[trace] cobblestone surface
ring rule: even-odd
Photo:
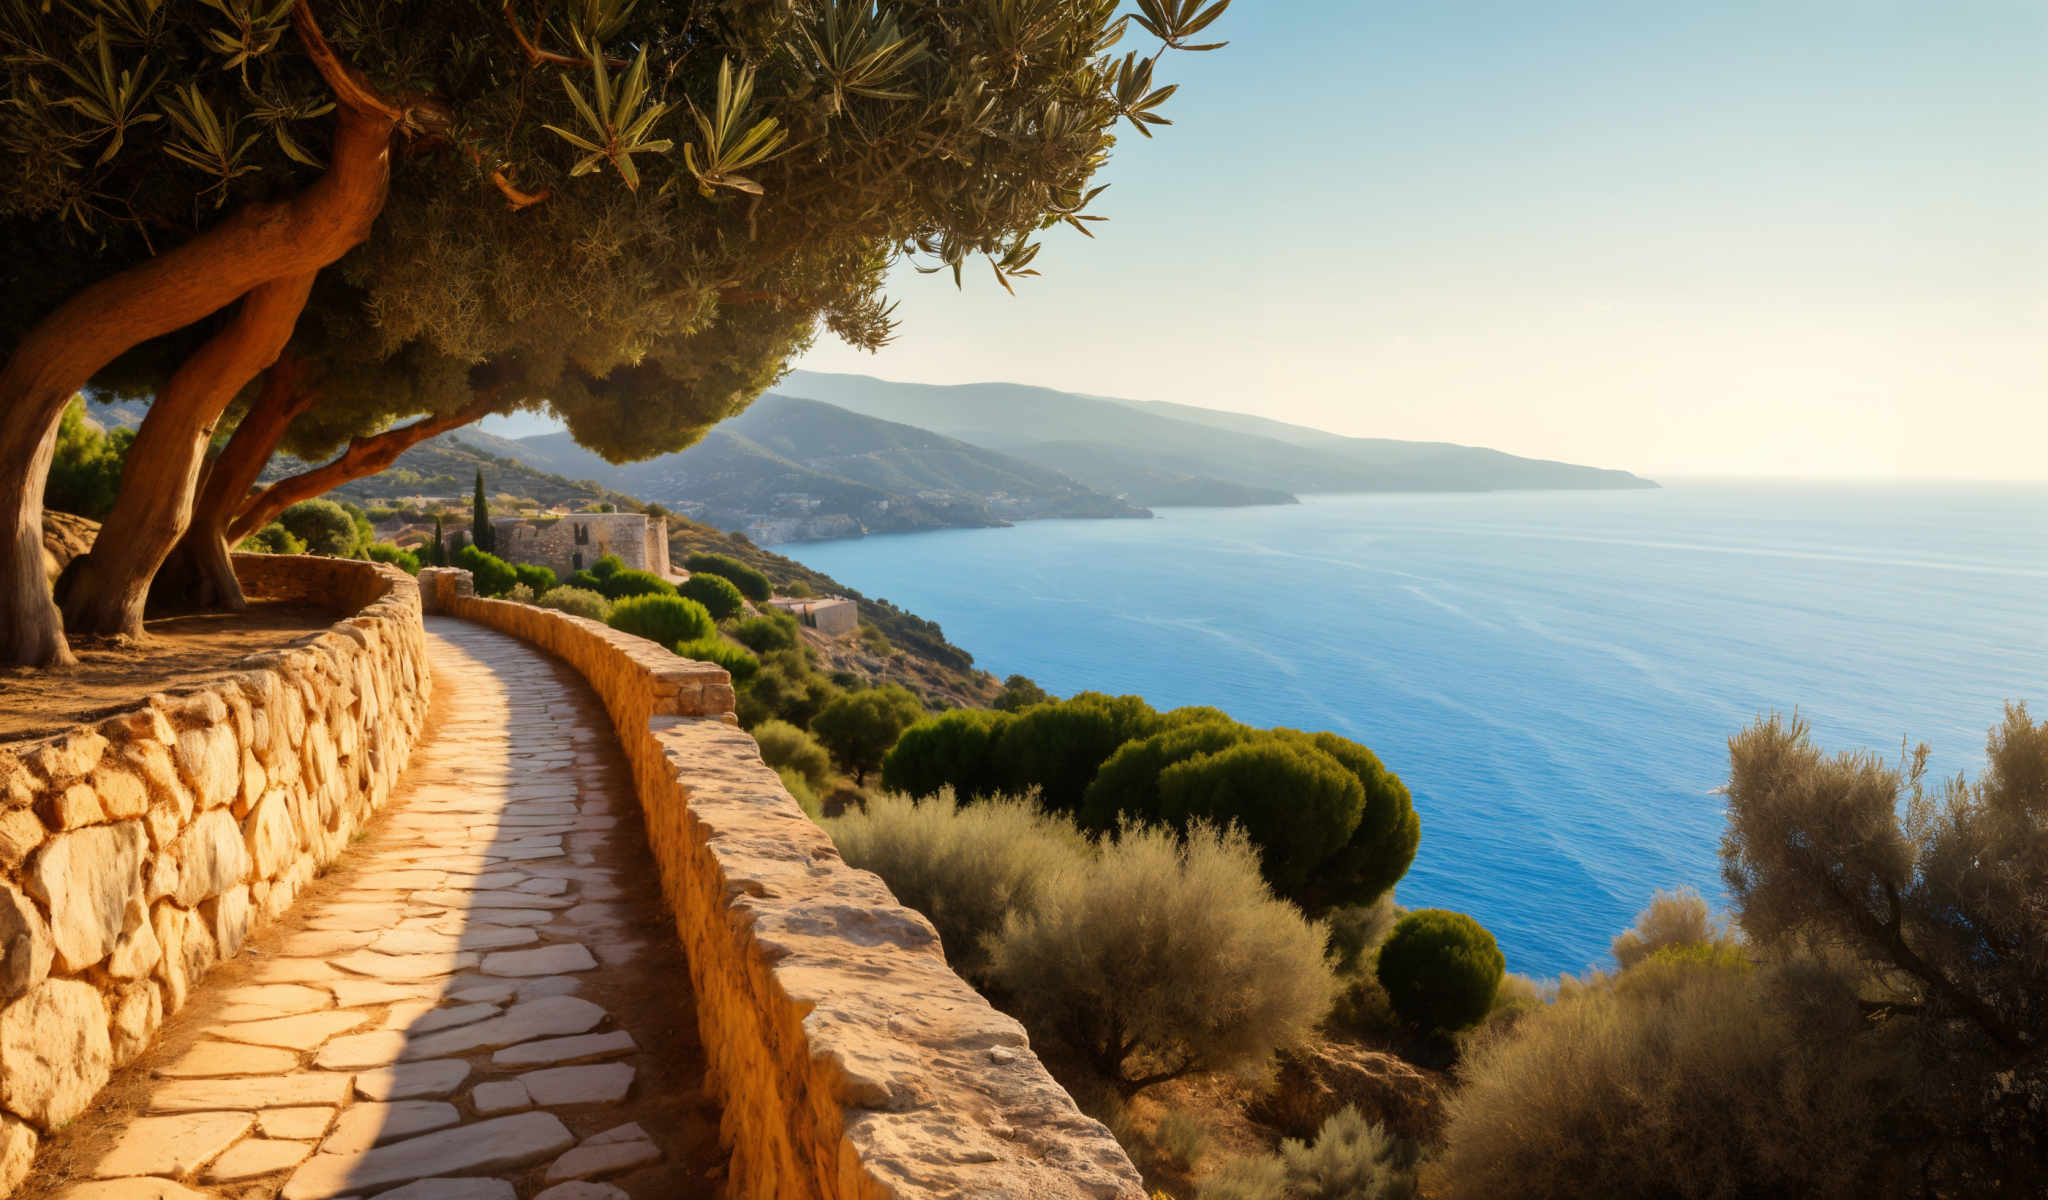
[[[705,1096],[688,981],[646,852],[625,766],[597,701],[575,674],[515,639],[462,622],[429,618],[437,716],[383,817],[240,963],[215,973],[152,1050],[115,1080],[100,1104],[47,1146],[21,1196],[77,1200],[116,1195],[319,1200],[341,1197],[712,1197],[724,1167],[716,1142],[717,1112]]]

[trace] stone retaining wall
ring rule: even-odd
[[[923,916],[898,904],[876,875],[849,867],[761,761],[755,741],[731,722],[732,691],[724,670],[678,658],[652,643],[564,613],[469,595],[467,572],[430,570],[420,576],[428,607],[495,627],[546,648],[584,673],[609,709],[634,773],[651,845],[687,955],[731,1163],[731,1195],[738,1200],[870,1200],[950,1197],[1135,1199],[1143,1195],[1140,1177],[1103,1125],[1083,1115],[1043,1068],[1017,1021],[998,1012],[946,966],[936,932]]]
[[[424,723],[431,685],[416,583],[396,567],[318,557],[236,555],[236,570],[251,597],[333,606],[353,614],[305,646],[250,656],[220,680],[155,695],[111,717],[46,738],[0,744],[0,1197],[27,1174],[38,1140],[80,1114],[112,1073],[138,1056],[212,963],[237,953],[249,932],[283,911],[387,798]]]

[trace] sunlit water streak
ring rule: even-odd
[[[1141,693],[1156,705],[1217,704],[1248,723],[1332,729],[1371,745],[1413,790],[1425,823],[1422,852],[1399,892],[1403,903],[1469,910],[1500,937],[1513,969],[1542,975],[1588,967],[1657,887],[1688,883],[1716,896],[1727,737],[1757,713],[1798,708],[1824,745],[1896,752],[1903,736],[1931,743],[1937,775],[1976,770],[2002,700],[2028,698],[2048,709],[2048,488],[1693,484],[1649,492],[1318,497],[1291,508],[1165,509],[1158,521],[1066,521],[778,547],[852,585],[931,619],[998,676],[1022,671],[1061,695],[1084,689]]]

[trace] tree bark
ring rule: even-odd
[[[310,292],[314,276],[308,273],[262,283],[245,296],[235,317],[180,366],[153,403],[128,454],[117,499],[90,553],[75,560],[59,582],[58,597],[68,633],[140,635],[150,582],[190,523],[204,452],[221,413],[239,392],[281,354]]]
[[[0,411],[9,415],[0,429],[0,664],[49,665],[70,661],[54,600],[43,576],[41,501],[63,407],[106,363],[140,343],[198,321],[270,281],[316,272],[365,239],[382,205],[388,180],[390,143],[396,120],[391,113],[341,106],[328,171],[289,201],[252,204],[180,246],[84,289],[32,328],[0,368]]]
[[[189,527],[156,576],[149,595],[150,606],[188,610],[223,608],[241,612],[247,604],[232,566],[228,527],[292,422],[318,399],[318,391],[307,385],[303,365],[287,350],[266,374],[262,391],[227,443],[208,464]]]
[[[448,414],[430,417],[367,437],[355,437],[339,457],[323,465],[281,480],[248,501],[228,528],[227,540],[232,544],[257,531],[292,504],[321,495],[345,483],[385,469],[407,449],[428,438],[475,421],[492,412],[500,401],[494,392]]]

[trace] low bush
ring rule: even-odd
[[[1203,1182],[1196,1195],[1196,1200],[1290,1200],[1285,1166],[1276,1155],[1262,1155],[1237,1159],[1228,1163]]]
[[[760,661],[750,652],[715,635],[678,643],[672,647],[673,652],[684,658],[714,663],[726,669],[735,685],[742,684],[759,670]]]
[[[1618,964],[1625,970],[1662,951],[1678,947],[1725,945],[1732,944],[1731,934],[1712,920],[1706,901],[1693,889],[1683,888],[1674,892],[1658,891],[1647,908],[1638,916],[1633,927],[1619,935],[1612,942],[1611,951]]]
[[[757,742],[764,762],[771,767],[794,769],[814,787],[821,788],[829,784],[832,774],[830,758],[825,749],[807,732],[785,721],[770,719],[757,724],[750,731]]]
[[[683,565],[693,575],[706,574],[723,578],[734,584],[745,597],[758,603],[767,600],[772,593],[770,581],[765,574],[729,556],[716,554],[700,553],[688,556]]]
[[[1058,872],[1040,884],[1040,894],[1029,910],[1012,914],[991,944],[989,977],[1035,1036],[1066,1044],[1106,1078],[1131,1091],[1194,1071],[1261,1072],[1276,1050],[1305,1042],[1330,1009],[1336,981],[1324,957],[1324,931],[1270,892],[1260,873],[1256,850],[1241,832],[1195,823],[1183,836],[1166,829],[1127,826],[1080,869]]]
[[[922,702],[902,685],[890,684],[838,696],[823,707],[809,723],[813,733],[845,771],[853,773],[857,785],[864,784],[866,774],[878,767],[904,731],[926,714]]]
[[[514,585],[505,595],[505,599],[515,602],[527,604],[533,604],[536,598],[532,588],[521,582]]]
[[[305,543],[279,522],[272,522],[251,534],[234,548],[238,551],[252,553],[297,555],[308,552]]]
[[[1006,725],[993,757],[1002,789],[1021,794],[1036,787],[1046,808],[1067,814],[1079,811],[1083,795],[1101,765],[1126,742],[1152,733],[1159,716],[1141,697],[1086,692],[1063,701],[1038,705],[1018,714]]]
[[[880,657],[887,657],[895,654],[895,648],[880,628],[869,622],[860,621],[857,628],[857,637],[862,646],[870,653]]]
[[[609,598],[615,601],[630,597],[653,595],[677,597],[679,591],[673,584],[648,571],[628,568],[599,577],[599,590]]]
[[[618,572],[626,569],[626,563],[617,555],[607,554],[596,560],[589,569],[591,574],[596,578],[600,580],[606,579]]]
[[[355,557],[361,552],[362,540],[352,515],[339,504],[327,499],[317,498],[297,502],[284,509],[276,520],[304,544],[306,553],[337,557]]]
[[[1891,1138],[1880,1106],[1888,1091],[1873,1071],[1900,1056],[1881,1031],[1870,1031],[1848,980],[1830,981],[1808,969],[1795,976],[1694,966],[1674,974],[1667,987],[1626,989],[1602,984],[1581,988],[1527,1019],[1509,1036],[1485,1041],[1465,1059],[1463,1088],[1451,1099],[1442,1164],[1449,1200],[1572,1200],[1594,1196],[1654,1196],[1685,1200],[1778,1196],[1839,1200],[1920,1195],[1910,1139]]]
[[[711,637],[715,634],[715,625],[707,612],[696,602],[672,595],[641,595],[618,600],[613,603],[606,621],[611,627],[655,642],[664,647]]]
[[[1336,969],[1342,974],[1353,974],[1364,968],[1403,914],[1389,893],[1368,905],[1346,905],[1331,910],[1323,917],[1329,929],[1329,951]]]
[[[364,547],[367,558],[372,561],[394,565],[412,575],[417,575],[421,566],[419,559],[415,554],[388,542],[373,542]]]
[[[599,621],[606,621],[610,615],[611,602],[597,592],[574,586],[558,586],[540,595],[535,602],[540,606]]]
[[[963,802],[981,799],[1000,791],[991,749],[1009,719],[1009,714],[977,709],[956,709],[920,721],[904,730],[882,762],[882,787],[916,797],[930,796],[948,788]]]
[[[817,672],[803,649],[792,649],[763,655],[761,669],[738,691],[736,713],[742,726],[750,729],[762,721],[778,718],[806,728],[822,709],[841,694],[841,689],[832,680]]]
[[[1054,879],[1086,862],[1092,854],[1088,841],[1068,822],[1043,814],[1029,803],[1015,799],[995,799],[963,809],[947,794],[920,801],[889,793],[823,823],[848,863],[879,874],[899,901],[927,916],[939,932],[949,961],[960,973],[979,977],[987,960],[987,943],[1011,915],[1035,910],[1041,891]]]
[[[1184,1173],[1193,1169],[1208,1151],[1210,1140],[1208,1133],[1199,1119],[1186,1112],[1177,1109],[1164,1112],[1155,1124],[1151,1141],[1158,1156],[1170,1166]]]
[[[510,564],[494,555],[479,549],[472,544],[466,544],[451,557],[451,565],[467,570],[472,574],[475,593],[480,596],[500,596],[510,591],[518,581],[516,573]]]
[[[1488,1015],[1506,964],[1493,936],[1468,915],[1441,909],[1422,909],[1401,918],[1379,949],[1376,975],[1399,1017],[1420,1029],[1448,1034],[1472,1026]]]
[[[1409,1200],[1417,1194],[1414,1175],[1415,1150],[1348,1105],[1329,1118],[1311,1143],[1290,1138],[1282,1143],[1279,1158],[1285,1170],[1289,1197],[1293,1200]]]
[[[793,648],[798,642],[797,622],[785,614],[770,615],[772,611],[737,621],[731,632],[736,639],[758,654]]]
[[[724,578],[709,574],[694,574],[678,588],[681,594],[702,604],[715,620],[723,621],[737,617],[745,610],[745,599],[737,587]]]
[[[578,570],[573,572],[565,582],[566,586],[603,594],[602,581],[599,577],[587,570]]]
[[[551,568],[535,564],[519,563],[513,566],[519,582],[525,585],[536,595],[544,594],[558,586],[557,576]]]
[[[822,822],[824,818],[822,801],[808,778],[792,767],[785,766],[776,768],[780,781],[805,814],[814,822]]]
[[[993,701],[993,706],[997,711],[1016,712],[1057,699],[1028,677],[1021,674],[1013,674],[1005,680],[1002,690]]]

